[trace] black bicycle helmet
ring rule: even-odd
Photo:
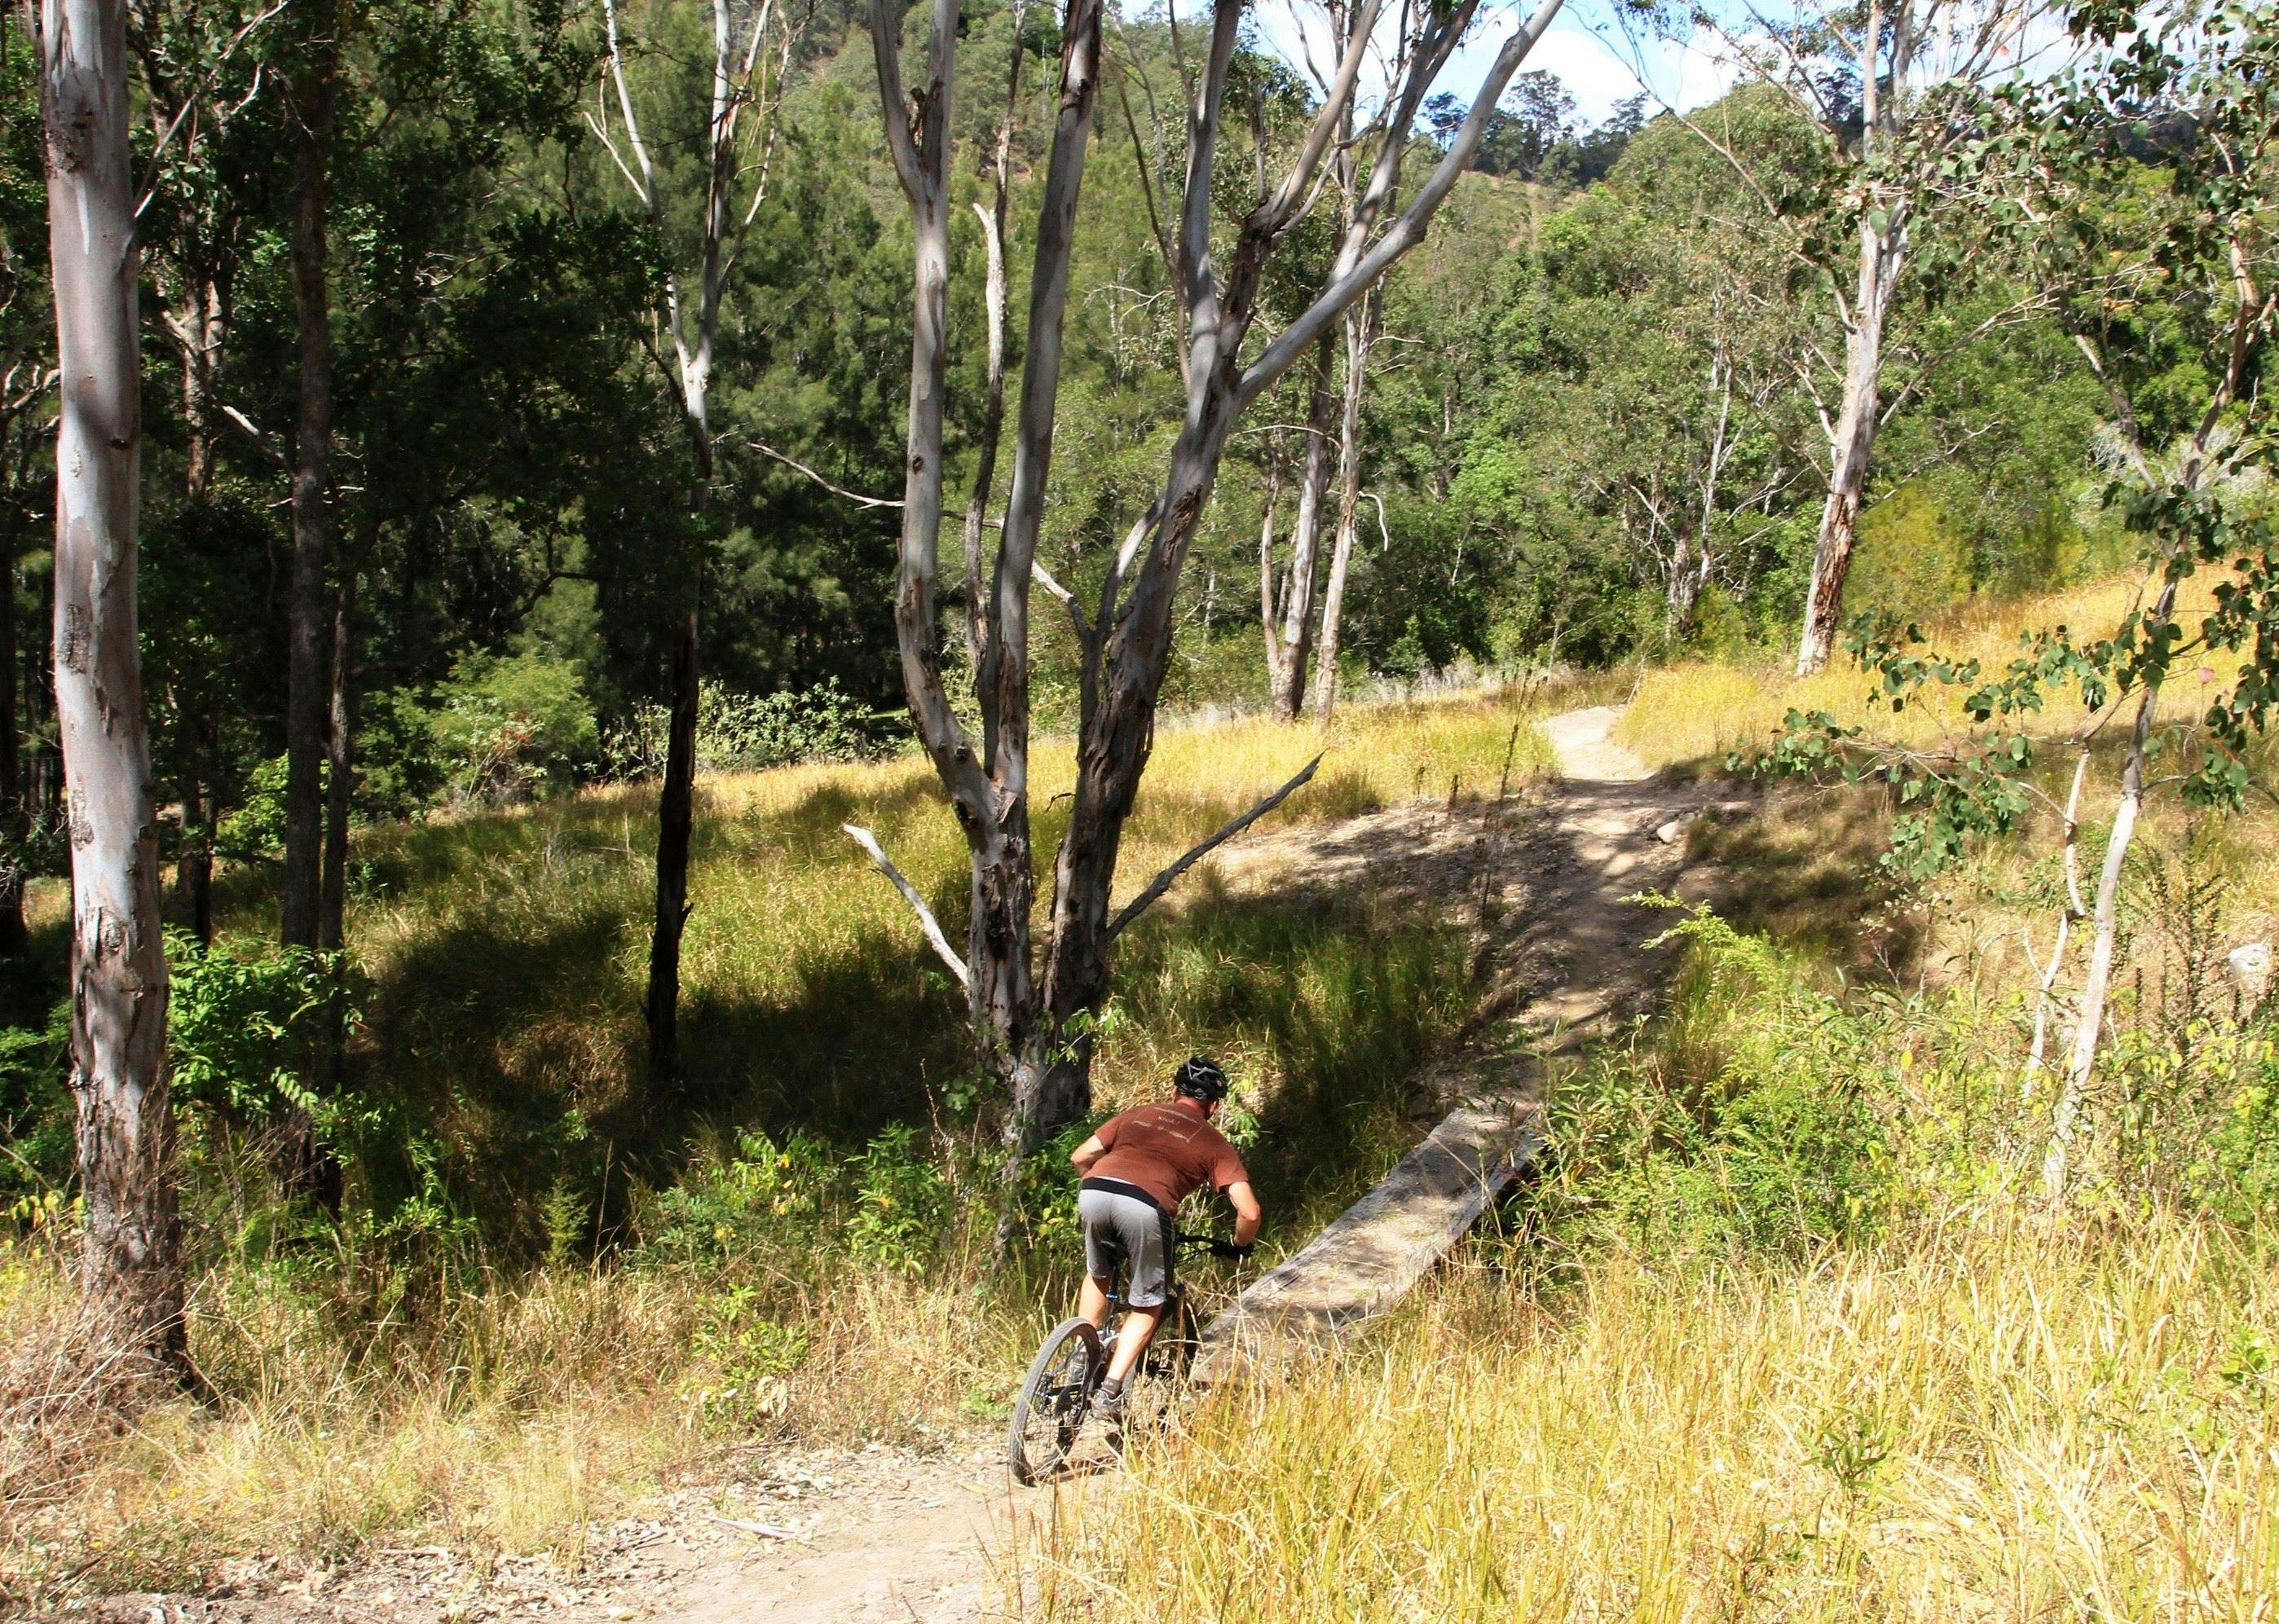
[[[1223,1069],[1207,1057],[1192,1056],[1180,1066],[1174,1078],[1176,1094],[1209,1104],[1224,1100],[1230,1091],[1230,1082]]]

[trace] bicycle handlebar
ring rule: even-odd
[[[1248,1258],[1255,1250],[1255,1245],[1240,1245],[1217,1236],[1197,1234],[1181,1236],[1178,1243],[1181,1248],[1200,1247],[1207,1249],[1215,1256],[1230,1260],[1239,1260]]]

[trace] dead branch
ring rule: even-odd
[[[886,855],[873,835],[866,830],[850,823],[841,826],[895,887],[916,913],[926,939],[962,985],[970,989],[971,977],[966,964],[952,947],[934,915],[911,884]]]
[[[1101,937],[1103,947],[1149,907],[1161,899],[1187,869],[1206,855],[1280,805],[1286,798],[1312,779],[1324,756],[1318,753],[1298,774],[1251,808],[1226,824],[1165,868],[1110,920]]]

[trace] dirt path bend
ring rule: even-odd
[[[1484,1002],[1463,1042],[1426,1079],[1446,1119],[1378,1189],[1246,1295],[1247,1346],[1280,1336],[1307,1343],[1382,1311],[1462,1235],[1515,1162],[1530,1153],[1546,1059],[1645,1009],[1661,982],[1662,967],[1642,946],[1656,919],[1624,899],[1643,889],[1687,889],[1684,823],[1734,792],[1657,779],[1609,737],[1617,711],[1598,707],[1544,722],[1563,778],[1487,803],[1420,801],[1342,823],[1253,834],[1220,854],[1221,873],[1232,889],[1353,891],[1469,912]],[[258,1565],[225,1596],[114,1597],[76,1614],[127,1624],[294,1624],[320,1620],[437,1624],[449,1620],[541,1619],[575,1624],[653,1618],[701,1624],[966,1624],[1002,1616],[996,1561],[1022,1519],[1051,1516],[1070,1496],[1116,1490],[1112,1474],[1026,1491],[1009,1485],[997,1433],[979,1432],[928,1457],[888,1449],[759,1456],[730,1480],[665,1494],[638,1515],[589,1532],[574,1574],[542,1558],[480,1564],[442,1549],[383,1551],[341,1574]]]
[[[1260,1278],[1207,1329],[1199,1378],[1221,1381],[1243,1367],[1279,1366],[1344,1336],[1398,1302],[1465,1234],[1540,1148],[1542,1080],[1558,1055],[1646,1009],[1666,978],[1663,955],[1642,945],[1656,933],[1651,911],[1629,899],[1644,891],[1684,891],[1687,877],[1685,824],[1732,791],[1659,779],[1610,736],[1618,711],[1606,706],[1562,714],[1542,724],[1562,776],[1522,802],[1448,808],[1437,823],[1408,810],[1314,834],[1316,864],[1358,862],[1372,877],[1390,867],[1459,869],[1439,879],[1443,892],[1475,901],[1478,962],[1490,987],[1469,1038],[1433,1076],[1446,1115],[1383,1180],[1297,1253]]]

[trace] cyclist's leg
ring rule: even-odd
[[[1127,1204],[1141,1211],[1129,1214],[1123,1228],[1132,1262],[1132,1277],[1127,1297],[1128,1311],[1113,1352],[1106,1380],[1112,1387],[1120,1388],[1144,1353],[1163,1319],[1170,1293],[1172,1263],[1176,1254],[1176,1225],[1170,1215],[1133,1201]]]
[[[1078,1207],[1084,1238],[1086,1277],[1081,1289],[1078,1314],[1098,1329],[1104,1329],[1122,1240],[1116,1223],[1113,1198],[1090,1191],[1079,1192]]]

